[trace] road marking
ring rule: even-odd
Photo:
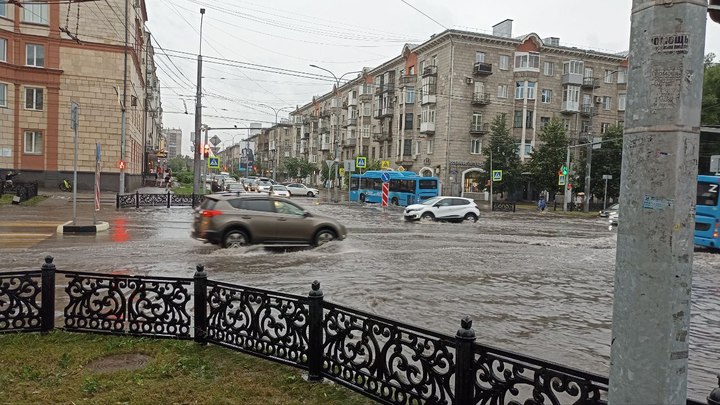
[[[30,248],[48,239],[55,235],[55,228],[63,222],[57,221],[26,221],[19,220],[0,224],[0,248]]]

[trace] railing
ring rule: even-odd
[[[491,210],[493,211],[506,212],[516,212],[516,203],[514,202],[505,202],[493,201],[492,204]]]
[[[200,205],[204,199],[204,195],[186,194],[173,194],[169,192],[161,194],[141,194],[137,192],[133,194],[116,195],[116,209],[132,207],[139,208],[142,206],[164,206],[168,208],[172,206],[190,206],[195,207]]]
[[[470,317],[463,318],[455,336],[445,335],[325,301],[318,281],[313,282],[308,296],[304,297],[209,280],[203,266],[198,265],[193,278],[134,276],[56,270],[52,257],[48,256],[40,271],[0,273],[0,332],[48,332],[55,329],[56,304],[63,307],[60,328],[67,331],[162,338],[194,339],[198,344],[210,343],[307,370],[309,380],[316,381],[327,378],[384,404],[494,404],[498,403],[607,404],[608,378],[477,343]],[[700,405],[699,401],[687,400],[687,404]]]

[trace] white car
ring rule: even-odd
[[[271,195],[290,198],[291,194],[285,186],[279,185],[272,185],[270,188],[269,192]]]
[[[255,191],[260,192],[269,192],[272,185],[273,184],[267,181],[257,181],[255,184]]]
[[[439,196],[431,198],[420,204],[415,204],[407,206],[404,212],[404,216],[407,221],[421,220],[434,220],[458,222],[467,221],[476,222],[480,216],[480,212],[478,207],[474,200],[468,198]]]
[[[289,191],[291,195],[300,195],[304,196],[313,197],[319,195],[319,190],[315,188],[310,188],[303,184],[297,183],[291,183],[286,185],[287,190]]]

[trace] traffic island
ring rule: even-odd
[[[86,225],[73,224],[73,221],[71,220],[57,227],[57,234],[66,234],[70,233],[75,234],[95,234],[99,232],[106,231],[109,229],[109,223],[104,221],[98,221],[94,224]]]

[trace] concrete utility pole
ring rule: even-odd
[[[127,85],[128,44],[128,12],[129,14],[128,0],[125,0],[125,29],[124,52],[123,88],[121,108],[121,131],[120,154],[120,159],[121,163],[119,169],[119,188],[118,192],[120,195],[124,195],[125,189],[125,166],[126,130],[126,107]]]
[[[202,34],[203,18],[205,11],[204,7],[199,10],[201,15],[200,30],[200,44],[198,56],[197,77],[196,102],[195,115],[195,137],[194,141],[195,145],[194,152],[194,167],[193,194],[195,195],[199,194],[200,187],[201,165],[201,155],[203,152],[200,147],[201,141],[202,119],[202,106],[201,102],[202,92],[202,58],[201,54],[202,44]]]
[[[698,154],[707,0],[676,0],[672,1],[632,0],[630,63],[624,135],[612,329],[609,404],[686,404],[692,275],[694,218]]]

